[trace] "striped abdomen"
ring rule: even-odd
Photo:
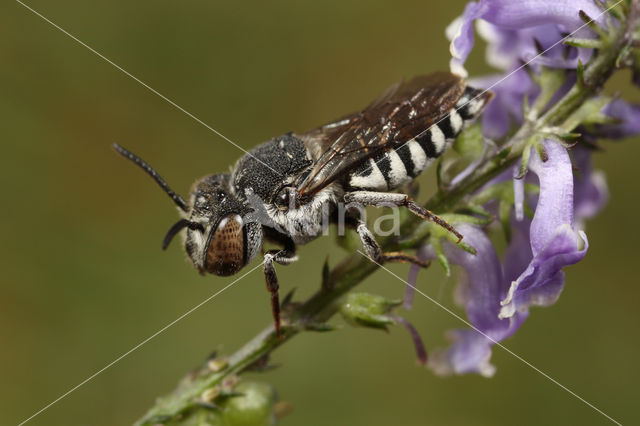
[[[442,118],[436,121],[431,127],[401,146],[374,156],[354,170],[347,178],[348,186],[354,190],[373,190],[386,191],[396,188],[409,182],[421,173],[447,149],[468,123],[477,117],[491,97],[488,91],[484,93],[480,90],[467,87],[463,95],[452,109]]]

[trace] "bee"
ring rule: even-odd
[[[314,240],[322,234],[321,222],[326,218],[335,222],[340,203],[362,206],[403,206],[418,216],[441,225],[461,239],[462,235],[438,216],[412,201],[408,195],[391,191],[409,183],[441,156],[468,123],[478,117],[492,97],[492,93],[467,86],[462,77],[446,72],[437,72],[394,85],[364,109],[305,133],[287,133],[259,145],[240,158],[229,173],[208,175],[196,181],[192,188],[188,202],[170,188],[155,170],[138,156],[114,143],[116,151],[137,165],[154,179],[179,209],[182,218],[169,229],[161,245],[164,250],[177,234],[183,232],[185,249],[189,259],[200,273],[227,276],[235,274],[260,254],[265,239],[282,248],[264,252],[264,273],[277,335],[281,335],[279,287],[274,264],[289,265],[297,260],[296,247]],[[366,253],[377,262],[410,262],[423,266],[427,266],[414,256],[399,252],[384,253],[365,223],[351,208],[344,223],[357,231]]]

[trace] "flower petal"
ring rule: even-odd
[[[540,187],[540,193],[534,218],[531,224],[531,244],[534,256],[548,243],[555,234],[557,229],[563,225],[573,226],[573,181],[572,164],[566,149],[556,142],[546,142],[544,146],[549,158],[545,163],[541,160],[537,152],[532,153],[529,165],[529,169],[538,176]]]
[[[450,64],[451,71],[464,77],[468,76],[466,70],[464,70],[463,65],[474,44],[474,38],[473,21],[482,16],[487,11],[487,6],[480,2],[469,2],[466,6],[462,16],[452,22],[446,31],[447,37],[451,40],[450,51],[452,58]]]
[[[489,364],[492,344],[509,336],[519,327],[526,317],[527,313],[519,314],[514,320],[499,319],[500,301],[506,293],[508,282],[504,279],[502,269],[496,252],[489,238],[481,229],[467,224],[462,224],[457,227],[465,236],[465,241],[476,249],[476,255],[466,252],[449,243],[444,244],[445,252],[450,262],[463,267],[467,279],[460,284],[458,300],[463,304],[468,320],[475,329],[463,329],[450,332],[449,336],[453,342],[449,348],[437,350],[433,353],[428,366],[437,374],[460,374],[474,372],[487,376],[491,376],[496,369]]]
[[[525,28],[553,23],[562,25],[567,32],[573,31],[580,27],[584,24],[578,13],[581,9],[589,16],[599,22],[602,21],[600,8],[591,0],[575,0],[569,1],[547,0],[485,0],[480,2],[487,6],[482,18],[494,24],[504,28],[517,30]]]
[[[495,366],[491,365],[489,361],[491,356],[491,346],[493,343],[486,337],[474,330],[468,329],[450,330],[446,335],[452,343],[448,348],[433,350],[428,365],[435,374],[442,376],[456,374],[477,373],[489,378],[494,375],[496,370]]]
[[[462,16],[453,21],[447,29],[447,36],[451,40],[450,49],[452,57],[450,64],[451,71],[466,77],[467,74],[463,66],[474,44],[473,21],[481,19],[493,25],[494,29],[483,25],[479,31],[490,41],[487,53],[489,63],[503,69],[512,69],[517,63],[513,57],[527,61],[538,55],[536,41],[545,49],[554,48],[543,56],[535,59],[562,67],[576,67],[579,59],[583,62],[591,56],[590,49],[573,49],[579,53],[570,61],[564,61],[562,53],[563,46],[557,44],[564,32],[572,32],[580,28],[576,36],[589,38],[594,33],[583,22],[577,11],[582,10],[601,24],[603,20],[601,9],[591,0],[576,0],[569,2],[553,0],[482,0],[468,3]],[[530,34],[531,27],[535,33]]]
[[[511,318],[518,312],[527,312],[530,304],[543,294],[547,300],[555,300],[562,288],[560,283],[562,276],[558,275],[565,266],[576,263],[584,257],[588,248],[585,232],[573,230],[574,213],[573,208],[573,178],[571,161],[565,148],[554,142],[549,141],[544,143],[549,159],[543,163],[537,152],[533,152],[529,167],[538,176],[540,183],[540,194],[529,232],[532,257],[531,261],[517,279],[512,282],[506,297],[501,302],[500,318]]]
[[[465,241],[475,249],[478,254],[475,255],[447,243],[444,248],[448,260],[453,264],[462,266],[466,273],[466,282],[462,284],[461,297],[460,299],[464,306],[468,318],[472,325],[484,331],[494,328],[496,324],[496,316],[500,308],[499,301],[504,294],[506,289],[504,285],[501,266],[496,252],[491,241],[481,229],[467,224],[460,224],[457,229],[465,236]],[[508,321],[503,321],[503,327],[508,327]]]

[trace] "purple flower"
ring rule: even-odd
[[[460,329],[447,333],[453,344],[447,348],[433,351],[429,365],[438,374],[460,374],[474,372],[490,377],[496,370],[489,362],[492,346],[513,334],[529,315],[529,307],[533,305],[547,306],[555,302],[563,289],[564,281],[563,267],[577,262],[583,258],[587,249],[586,235],[574,227],[574,179],[570,158],[565,148],[554,142],[546,142],[545,146],[549,159],[543,163],[535,150],[531,153],[530,170],[537,176],[540,187],[540,194],[537,201],[533,201],[535,208],[534,218],[519,220],[511,217],[512,229],[511,239],[501,262],[488,236],[479,228],[465,224],[457,226],[465,237],[465,241],[476,249],[477,254],[473,255],[448,243],[442,244],[450,263],[463,267],[466,278],[458,289],[456,301],[463,306],[472,329]],[[431,259],[436,256],[432,247],[426,246],[420,249],[419,256],[424,259]]]
[[[511,284],[507,295],[501,302],[502,308],[499,315],[502,318],[511,318],[519,311],[527,311],[530,304],[547,305],[556,301],[564,279],[562,268],[579,261],[584,257],[588,246],[585,233],[574,228],[574,210],[572,165],[567,150],[557,143],[548,141],[544,145],[549,158],[546,162],[542,161],[536,153],[532,154],[529,166],[530,170],[538,176],[540,187],[540,194],[529,232],[532,257],[527,267]]]
[[[600,212],[608,197],[604,175],[592,170],[590,150],[580,146],[572,150],[573,164],[566,148],[555,141],[547,140],[542,143],[549,159],[542,160],[533,146],[528,165],[530,173],[523,179],[513,179],[520,167],[507,170],[486,186],[512,179],[514,208],[509,213],[510,241],[501,259],[484,229],[467,224],[456,225],[465,237],[465,242],[475,248],[477,254],[473,255],[446,241],[442,242],[442,250],[451,264],[460,266],[466,272],[456,294],[456,302],[463,306],[471,328],[455,329],[446,334],[451,341],[450,347],[433,351],[428,364],[438,374],[460,374],[473,372],[486,376],[494,375],[495,369],[490,363],[492,346],[513,334],[527,318],[531,306],[549,306],[557,300],[564,287],[564,268],[583,259],[588,248],[582,222]],[[463,14],[446,30],[451,42],[451,71],[466,75],[463,65],[474,44],[473,21],[478,21],[478,32],[487,42],[487,63],[507,73],[469,80],[469,84],[494,91],[496,96],[483,115],[483,135],[492,139],[501,139],[523,121],[522,108],[524,100],[534,101],[542,90],[521,67],[522,62],[532,61],[530,69],[539,74],[541,67],[566,69],[564,85],[556,90],[549,104],[554,103],[575,84],[577,62],[586,63],[594,52],[590,49],[568,47],[561,42],[566,34],[576,31],[575,37],[592,38],[596,34],[584,24],[578,13],[581,9],[603,26],[603,12],[594,0],[557,1],[553,0],[480,0],[468,4]],[[618,138],[640,133],[640,108],[615,99],[601,111],[616,120],[612,123],[593,125],[578,130],[586,139],[600,137]],[[423,259],[434,259],[438,254],[433,246],[420,247],[418,254]],[[525,181],[539,186],[539,195],[525,194]],[[498,200],[494,199],[483,207],[498,215]],[[525,202],[535,210],[532,220],[525,216]],[[408,283],[415,284],[417,269],[412,267]],[[408,296],[405,306],[411,304]]]
[[[525,97],[530,101],[536,100],[540,90],[520,64],[528,63],[530,68],[537,70],[542,65],[552,68],[576,69],[579,61],[586,63],[592,55],[592,49],[569,47],[561,42],[566,33],[578,30],[575,36],[591,39],[595,33],[585,25],[578,13],[582,9],[592,18],[602,21],[602,12],[592,0],[577,0],[569,2],[559,2],[555,0],[481,0],[467,5],[462,16],[456,19],[447,29],[447,35],[451,40],[450,50],[452,55],[450,66],[453,72],[466,76],[463,65],[474,44],[474,33],[473,24],[476,20],[478,32],[487,42],[486,59],[489,64],[508,73],[469,80],[471,85],[495,91],[495,98],[488,106],[483,116],[483,134],[490,139],[499,139],[509,132],[512,123],[520,124],[522,120],[522,107]],[[569,73],[566,84],[559,90],[557,96],[563,95],[575,83],[575,73]],[[544,51],[544,55],[539,55],[540,49]]]
[[[463,65],[474,44],[473,22],[477,21],[478,32],[487,42],[486,60],[489,64],[508,73],[469,80],[470,84],[494,91],[495,99],[488,106],[483,116],[483,134],[490,139],[499,139],[507,133],[513,123],[518,124],[522,123],[522,107],[525,97],[530,101],[535,100],[541,90],[520,65],[525,62],[536,71],[542,65],[553,68],[575,69],[580,61],[585,64],[592,55],[592,49],[575,48],[564,45],[561,40],[568,33],[580,29],[575,35],[587,38],[593,37],[593,31],[585,26],[578,12],[583,10],[594,19],[601,19],[602,12],[592,0],[582,0],[570,2],[559,2],[555,0],[526,0],[517,2],[506,0],[483,0],[469,3],[462,16],[456,19],[446,31],[451,41],[451,71],[466,76]],[[566,85],[557,94],[563,95],[575,81],[575,75],[569,75]],[[540,48],[545,52],[539,56]]]
[[[564,46],[558,43],[564,34],[580,29],[575,36],[590,37],[592,32],[587,28],[582,28],[584,24],[578,13],[580,9],[600,22],[602,13],[599,7],[591,0],[558,1],[554,0],[481,0],[467,4],[462,16],[455,20],[446,31],[451,41],[450,49],[452,56],[450,65],[453,72],[466,76],[463,65],[474,44],[473,22],[477,20],[485,21],[480,26],[481,33],[488,41],[487,59],[489,64],[505,70],[512,69],[521,61],[531,61],[538,53],[538,47],[550,50],[542,57],[536,58],[536,63],[563,68],[574,68],[580,59],[583,63],[591,56],[590,49],[573,49],[565,60]]]

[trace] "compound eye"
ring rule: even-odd
[[[293,188],[289,186],[282,188],[278,193],[275,199],[275,203],[278,208],[282,211],[288,210],[290,206],[291,194]]]

